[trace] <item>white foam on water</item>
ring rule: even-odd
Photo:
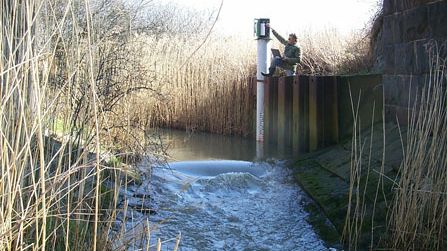
[[[267,163],[255,163],[239,161],[208,161],[200,163],[192,162],[186,162],[173,164],[170,169],[154,169],[151,183],[154,193],[154,199],[158,209],[157,214],[149,217],[153,226],[157,225],[158,230],[152,231],[151,244],[158,238],[167,239],[175,237],[178,233],[182,232],[181,250],[328,250],[306,221],[307,214],[304,210],[302,204],[305,195],[293,181],[290,173],[281,162]],[[197,171],[192,170],[194,165],[199,167]],[[216,170],[209,171],[209,167]]]

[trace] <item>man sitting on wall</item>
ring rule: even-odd
[[[276,70],[276,67],[282,67],[285,71],[287,76],[294,76],[296,72],[296,68],[298,63],[300,63],[301,56],[301,52],[300,47],[297,46],[297,36],[293,33],[290,34],[288,40],[285,39],[280,35],[272,28],[267,23],[267,27],[271,28],[273,35],[285,46],[284,50],[283,57],[274,57],[272,61],[269,69],[269,73],[260,73],[264,76],[273,76]]]

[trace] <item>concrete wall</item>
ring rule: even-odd
[[[340,138],[347,138],[352,135],[354,122],[354,116],[358,116],[357,122],[360,129],[370,129],[372,124],[382,121],[383,101],[382,75],[358,75],[356,76],[341,76],[337,77],[338,89],[338,112],[339,130]]]
[[[447,0],[435,1],[383,0],[383,21],[380,35],[376,45],[377,64],[380,72],[383,73],[383,81],[387,119],[392,120],[398,118],[400,123],[406,123],[409,109],[410,111],[417,95],[428,80],[430,69],[430,63],[427,49],[437,43],[439,46],[447,40]],[[447,53],[445,49],[439,53],[445,57]]]
[[[353,132],[354,117],[358,115],[359,128],[363,129],[370,128],[371,124],[381,121],[383,99],[381,75],[343,76],[307,76],[301,75],[296,77],[266,78],[264,85],[264,132],[265,148],[270,152],[278,152],[285,155],[313,151],[335,144],[350,137]]]

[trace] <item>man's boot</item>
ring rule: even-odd
[[[272,75],[275,73],[276,69],[276,67],[270,67],[269,69],[269,73],[265,73],[261,72],[262,75],[268,77],[274,76]]]

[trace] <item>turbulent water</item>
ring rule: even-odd
[[[127,240],[132,244],[127,246],[128,250],[146,250],[148,231],[144,226],[150,225],[150,244],[154,245],[159,238],[163,241],[170,240],[162,244],[162,250],[174,250],[176,235],[181,234],[180,250],[329,250],[306,221],[308,215],[304,210],[304,205],[309,199],[294,181],[289,169],[285,165],[283,160],[252,162],[255,149],[251,141],[212,135],[184,136],[176,131],[174,136],[169,131],[168,138],[175,151],[172,155],[179,161],[171,163],[167,166],[152,169],[151,179],[147,179],[140,185],[130,186],[125,192],[125,213],[119,214],[116,226],[117,231],[125,226]],[[134,208],[155,208],[156,213],[150,213]],[[215,160],[225,158],[230,158],[238,160]]]
[[[303,193],[291,180],[289,172],[278,162],[271,164],[242,162],[241,161],[198,162],[174,163],[170,165],[171,169],[156,169],[153,174],[153,185],[155,189],[155,201],[160,211],[150,219],[152,226],[156,226],[159,230],[153,233],[152,238],[172,238],[180,232],[182,236],[181,250],[327,250],[323,243],[313,231],[311,227],[306,221],[307,215],[302,206]],[[192,167],[209,164],[210,168],[223,169],[221,172],[217,171],[210,175],[183,171],[188,164]],[[232,172],[231,167],[236,170],[241,172]],[[245,168],[237,168],[237,164]]]

